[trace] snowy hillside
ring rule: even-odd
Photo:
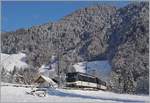
[[[107,80],[109,77],[110,71],[111,73],[111,68],[107,60],[102,60],[104,61],[96,61],[84,62],[80,62],[73,65],[74,68],[76,72],[79,72],[86,73],[100,77],[103,80]],[[43,75],[53,77],[57,75],[56,71],[57,65],[57,59],[52,56],[52,58],[51,58],[49,63],[46,66],[46,64],[41,66],[39,69],[39,73]]]
[[[28,67],[28,65],[25,61],[26,55],[24,53],[12,54],[7,54],[1,53],[1,66],[4,67],[7,71],[11,71],[15,68],[14,67],[20,68],[24,68]]]
[[[57,60],[55,56],[52,56],[50,59],[49,63],[47,64],[42,65],[39,69],[39,73],[45,76],[49,76],[48,77],[50,76],[51,78],[56,76]]]
[[[107,60],[102,60],[104,61],[98,61],[84,62],[80,62],[73,65],[76,71],[79,72],[87,73],[98,76],[99,77],[100,77],[105,80],[106,79],[107,79],[111,71],[111,67],[108,62]]]
[[[1,102],[13,102],[17,103],[28,102],[39,102],[44,103],[42,102],[55,103],[90,103],[149,103],[149,96],[141,96],[125,94],[118,94],[109,92],[99,91],[93,91],[75,90],[58,89],[54,90],[50,89],[47,94],[46,97],[40,97],[27,94],[25,93],[31,91],[31,88],[20,87],[6,86],[1,86]]]

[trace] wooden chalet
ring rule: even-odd
[[[37,86],[43,88],[55,87],[58,85],[50,78],[43,75],[39,75],[41,76],[38,76],[37,80],[36,78],[34,82],[39,85]]]

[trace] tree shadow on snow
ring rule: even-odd
[[[106,100],[114,101],[118,102],[116,101],[121,102],[134,103],[145,103],[145,101],[139,101],[133,100],[123,99],[119,98],[121,99],[117,98],[111,98],[107,97],[109,98],[101,97],[90,96],[78,94],[72,93],[68,93],[57,90],[50,90],[48,93],[49,95],[54,96],[68,97],[80,98],[87,99],[93,99]]]

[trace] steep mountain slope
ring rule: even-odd
[[[73,63],[86,60],[101,59],[102,59],[106,58],[105,53],[107,46],[107,38],[105,38],[106,32],[110,27],[110,20],[112,15],[115,14],[116,10],[114,7],[106,6],[96,6],[94,7],[84,8],[73,13],[72,14],[65,17],[56,23],[49,23],[38,26],[35,26],[26,30],[24,29],[17,30],[16,32],[11,32],[3,33],[2,36],[2,52],[9,53],[15,53],[19,51],[21,51],[25,52],[28,56],[28,63],[36,67],[40,67],[42,64],[46,64],[51,56],[60,54],[63,63],[60,68],[67,68],[69,67],[65,67],[69,65],[67,61],[70,61],[70,64]]]
[[[114,87],[113,89],[116,91],[123,93],[148,93],[149,83],[148,78],[149,80],[149,58],[148,60],[149,54],[149,7],[148,3],[134,3],[136,4],[131,4],[124,8],[119,9],[117,14],[116,17],[117,18],[114,25],[112,25],[112,30],[109,42],[110,42],[109,51],[109,56],[108,56],[112,65],[112,71],[113,69],[112,78],[112,83]]]

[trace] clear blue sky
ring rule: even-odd
[[[40,1],[26,1],[22,2],[16,1],[6,1],[2,2],[2,22],[2,31],[15,31],[16,29],[23,28],[28,28],[34,25],[37,25],[49,22],[51,21],[54,22],[58,20],[64,16],[69,14],[78,9],[94,5],[98,4],[96,3],[103,4],[112,5],[114,6],[121,7],[126,5],[130,2],[113,1],[109,2],[95,1],[96,2],[90,1],[52,1],[44,1],[46,2]]]

